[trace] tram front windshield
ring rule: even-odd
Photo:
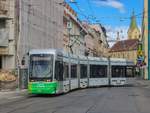
[[[45,55],[42,54],[38,55],[31,55],[30,60],[30,67],[29,71],[30,75],[29,73],[30,78],[33,78],[31,79],[36,78],[34,79],[38,78],[36,79],[41,78],[47,78],[51,79],[50,78],[52,79],[53,71],[53,55]]]

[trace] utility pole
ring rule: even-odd
[[[70,43],[71,39],[70,35],[72,27],[72,22],[71,24],[70,18],[68,18],[67,27],[68,33],[69,43],[68,41],[69,53],[68,51],[69,55],[69,82],[70,86],[69,84],[69,90],[71,90],[71,57],[70,54],[71,50],[70,46],[71,48]]]
[[[108,77],[108,81],[110,87],[111,84],[111,65],[110,60],[110,56],[108,56],[108,66],[107,70],[109,71],[107,71]]]
[[[17,77],[18,81],[18,84],[17,82],[18,86],[17,86],[19,90],[20,88],[20,68],[19,57],[18,53],[19,43],[20,33],[19,35],[20,27],[19,23],[20,15],[20,9],[21,1],[17,0],[15,0],[15,19],[16,17],[15,26],[15,63],[18,79]]]

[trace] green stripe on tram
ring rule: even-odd
[[[30,82],[28,85],[28,92],[32,94],[55,94],[57,92],[58,86],[58,82]]]

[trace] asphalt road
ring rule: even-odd
[[[122,87],[102,88],[93,88],[74,91],[67,94],[56,96],[45,96],[47,95],[41,96],[30,96],[19,98],[15,98],[8,102],[4,104],[0,104],[0,113],[150,113],[150,88],[144,85],[137,85],[139,86],[131,87]]]

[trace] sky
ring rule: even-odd
[[[142,20],[143,5],[143,1],[145,0],[66,0],[67,2],[72,1],[76,2],[74,3],[70,3],[71,7],[77,12],[78,16],[79,19],[82,20],[92,23],[99,23],[103,25],[107,30],[107,34],[109,39],[115,39],[116,37],[117,32],[120,32],[120,36],[122,39],[126,39],[127,37],[127,31],[129,27],[130,23],[130,18],[132,14],[133,10],[135,12],[137,23],[140,29]]]

